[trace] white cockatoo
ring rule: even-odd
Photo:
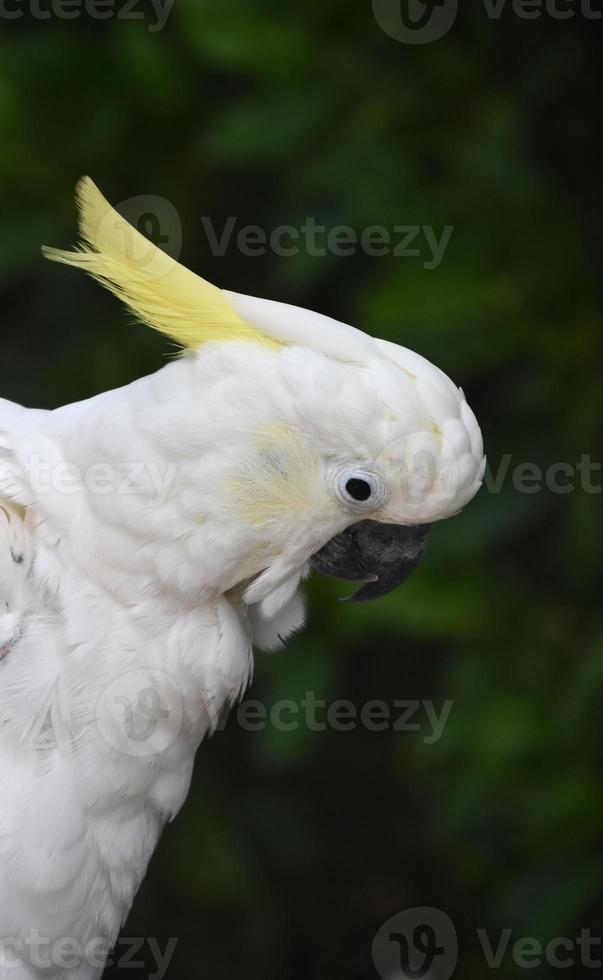
[[[478,491],[484,468],[481,432],[463,394],[441,371],[417,354],[311,311],[217,289],[150,244],[113,209],[87,178],[78,186],[82,244],[74,253],[45,249],[48,258],[84,269],[115,293],[142,321],[178,342],[184,353],[149,378],[54,411],[31,410],[0,400],[0,979],[30,980],[98,977],[143,877],[163,827],[178,812],[187,796],[196,749],[251,680],[253,645],[273,650],[304,622],[304,606],[297,587],[311,567],[361,584],[358,600],[389,592],[409,574],[424,550],[428,524],[457,513]],[[55,953],[64,939],[79,960],[72,969]]]

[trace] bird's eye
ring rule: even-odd
[[[369,511],[378,509],[387,499],[389,494],[386,482],[379,474],[361,470],[338,469],[333,475],[333,487],[335,494],[341,503],[355,510],[365,510]]]
[[[357,477],[353,477],[346,482],[345,487],[346,493],[354,500],[358,502],[365,502],[371,497],[372,491],[370,483],[363,479]]]

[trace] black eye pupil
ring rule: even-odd
[[[369,483],[359,478],[351,478],[346,483],[346,490],[350,497],[356,501],[362,502],[368,500],[371,495],[371,487]]]

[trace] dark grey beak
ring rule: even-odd
[[[326,575],[347,581],[363,583],[362,587],[345,601],[360,602],[379,598],[391,592],[407,579],[419,562],[426,548],[429,534],[429,525],[405,526],[385,524],[367,520],[352,526],[334,537],[309,560],[312,568]]]

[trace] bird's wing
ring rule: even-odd
[[[45,519],[46,498],[35,471],[36,455],[43,450],[45,416],[0,399],[0,786],[3,792],[0,807],[0,894],[11,899],[0,903],[0,936],[10,936],[10,967],[4,968],[0,959],[0,979],[61,980],[67,973],[54,965],[43,969],[33,966],[29,944],[35,935],[54,941],[62,937],[102,936],[107,909],[113,918],[105,933],[114,935],[123,909],[110,893],[108,881],[113,882],[98,856],[94,835],[89,836],[93,818],[81,799],[84,781],[78,774],[70,747],[59,747],[59,739],[66,731],[78,687],[77,668],[69,675],[68,646],[64,632],[64,609],[48,584],[45,548],[51,538]],[[78,980],[96,979],[101,971],[82,963],[77,971]]]
[[[21,477],[21,468],[16,455],[14,429],[24,412],[20,407],[0,399],[0,661],[4,659],[16,645],[20,636],[22,620],[32,600],[30,578],[32,560],[30,536],[27,527],[27,510]]]
[[[25,611],[27,587],[26,538],[23,512],[0,495],[0,662],[18,642],[22,617]]]

